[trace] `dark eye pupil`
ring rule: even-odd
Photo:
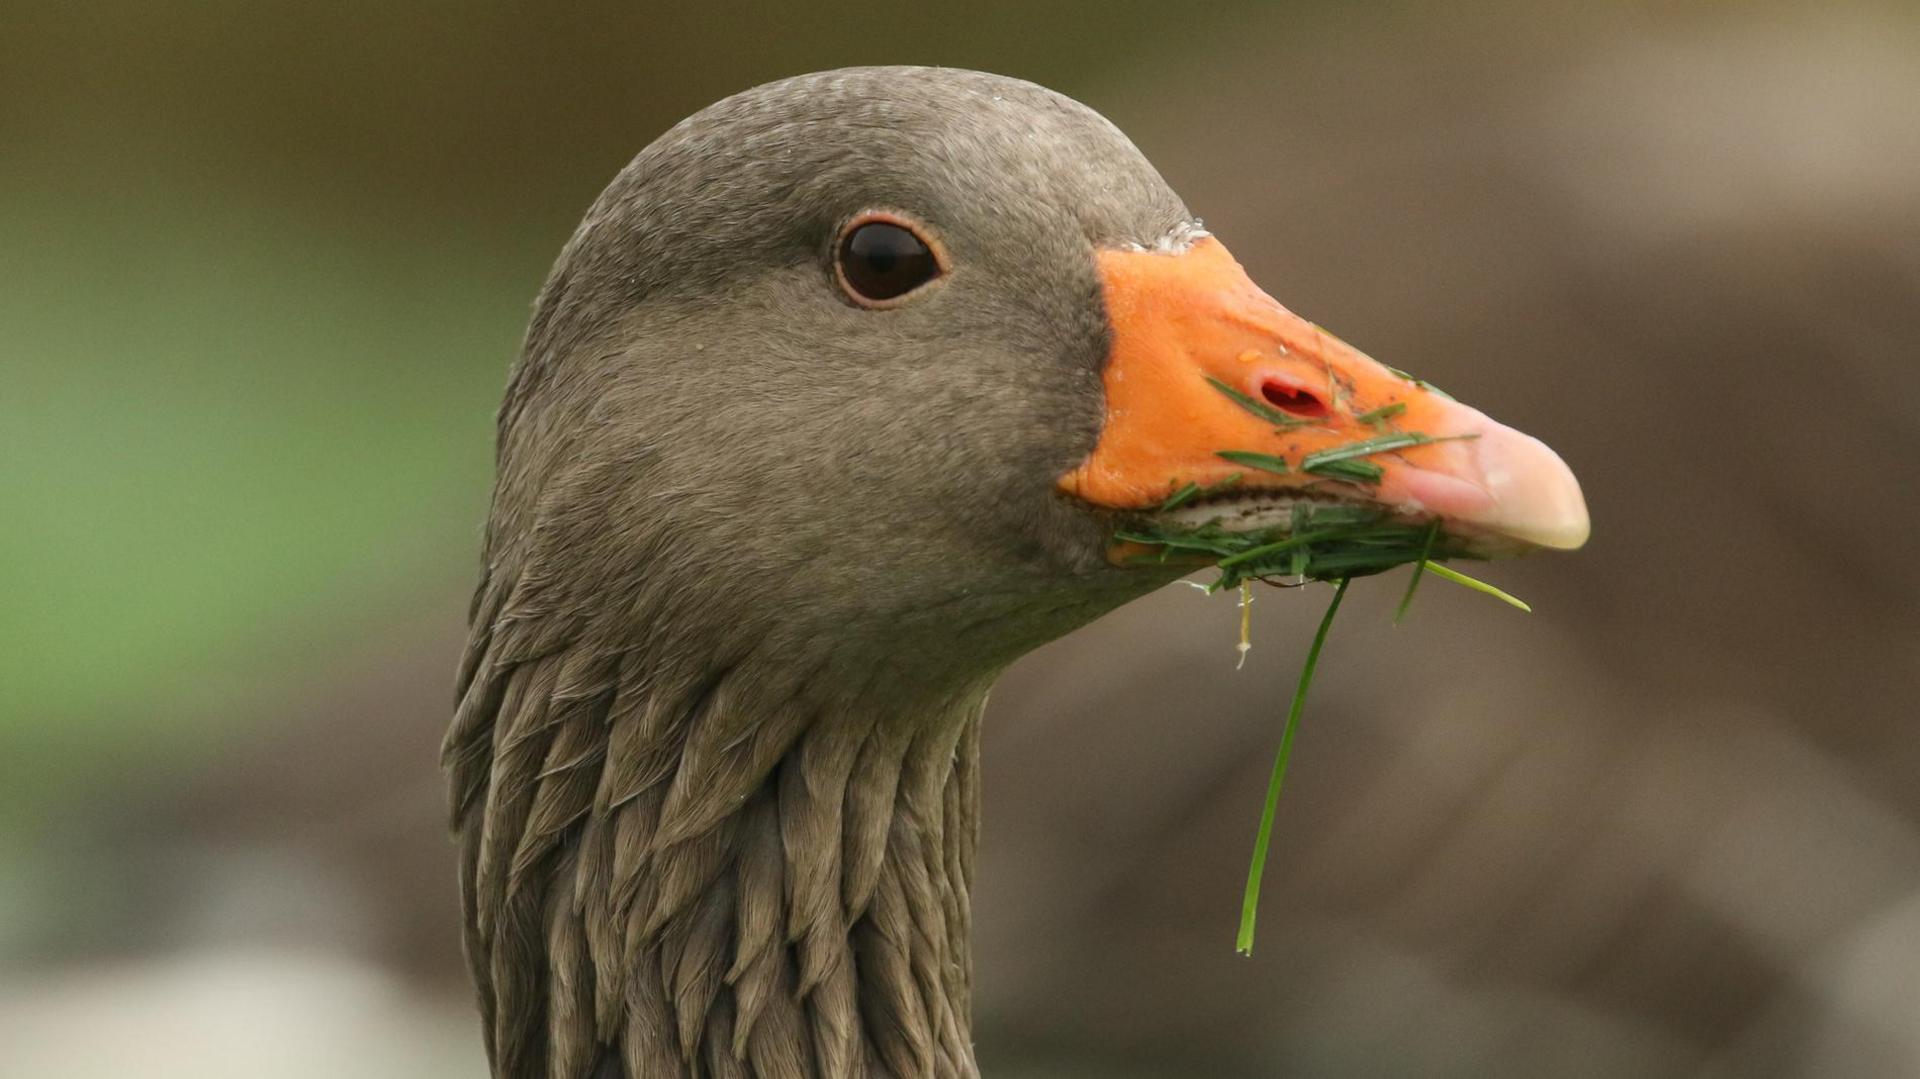
[[[849,287],[867,300],[887,300],[904,294],[938,276],[939,265],[929,247],[909,229],[889,222],[871,222],[855,228],[843,240],[840,255],[841,271]]]

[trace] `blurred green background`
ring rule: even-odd
[[[761,3],[704,6],[588,5],[559,16],[522,5],[160,5],[124,3],[10,13],[0,56],[0,120],[9,146],[0,233],[8,365],[5,563],[33,584],[5,608],[7,730],[48,761],[15,797],[44,798],[109,752],[166,751],[236,720],[234,697],[299,669],[302,654],[398,616],[465,577],[489,479],[489,418],[543,269],[599,187],[655,133],[715,98],[783,74],[863,62],[927,62],[1031,70],[1069,88],[1104,65],[1142,61],[1187,22],[1171,10],[1101,13],[1091,6],[989,6],[964,19],[926,9],[870,20]],[[131,721],[160,710],[204,729]]]
[[[10,1075],[472,1075],[482,1066],[457,951],[457,914],[435,760],[490,481],[492,414],[535,290],[580,213],[624,161],[675,120],[734,90],[792,73],[858,63],[941,63],[1021,75],[1082,99],[1116,120],[1282,302],[1557,446],[1586,482],[1597,530],[1588,552],[1498,569],[1541,612],[1530,621],[1440,595],[1393,635],[1361,615],[1341,627],[1284,809],[1259,958],[1231,958],[1232,914],[1278,712],[1312,616],[1287,596],[1263,601],[1251,670],[1230,680],[1232,614],[1174,589],[1041,652],[1010,675],[991,713],[979,949],[982,1063],[998,1075],[1537,1074],[1920,1074],[1919,578],[1910,555],[1920,454],[1920,13],[1910,4],[1332,5],[780,5],[11,4],[0,16],[0,979],[0,1071]]]

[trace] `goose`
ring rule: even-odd
[[[1288,456],[1369,436],[1384,407],[1410,430],[1469,437],[1378,454],[1375,483],[1262,472],[1180,510],[1238,528],[1271,525],[1300,500],[1368,505],[1440,526],[1492,555],[1580,545],[1589,526],[1577,482],[1553,450],[1353,350],[1262,292],[1120,131],[1086,105],[1017,79],[952,69],[876,67],[814,73],[750,89],[698,111],[642,150],[593,203],[542,287],[497,419],[496,478],[453,718],[444,743],[469,956],[493,1075],[507,1078],[975,1076],[969,892],[976,874],[982,709],[997,675],[1021,655],[1188,571],[1118,557],[1114,530],[1188,483],[1212,485],[1245,468],[1215,455],[1225,446]],[[1312,421],[1275,426],[1246,404]]]

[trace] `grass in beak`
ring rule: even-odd
[[[1240,592],[1240,637],[1236,667],[1243,665],[1249,649],[1251,585],[1254,581],[1289,583],[1316,581],[1336,583],[1336,593],[1310,646],[1285,722],[1255,842],[1243,904],[1237,946],[1239,953],[1251,955],[1256,907],[1278,801],[1305,702],[1334,614],[1352,579],[1409,564],[1414,568],[1393,620],[1403,619],[1424,575],[1429,573],[1530,611],[1526,604],[1500,589],[1440,564],[1441,559],[1471,557],[1434,522],[1407,524],[1371,507],[1301,502],[1294,503],[1287,525],[1263,530],[1232,531],[1211,523],[1191,527],[1157,520],[1116,534],[1115,539],[1163,548],[1160,554],[1141,556],[1144,561],[1164,560],[1172,552],[1210,557],[1219,576],[1201,589],[1209,593],[1236,587]],[[1174,494],[1181,506],[1197,495],[1183,488]]]
[[[1406,381],[1435,394],[1449,401],[1457,400],[1436,386],[1399,369],[1388,366],[1387,370]]]
[[[1397,625],[1403,620],[1409,608],[1425,570],[1428,566],[1434,540],[1439,533],[1439,523],[1436,519],[1429,527],[1419,560],[1415,564],[1406,590],[1396,609],[1393,621]]]
[[[1312,471],[1316,465],[1349,460],[1424,444],[1441,440],[1418,432],[1405,432],[1385,435],[1319,451],[1308,455],[1303,459],[1302,466],[1304,470]]]
[[[1405,432],[1385,435],[1307,454],[1300,463],[1303,471],[1334,478],[1371,484],[1379,481],[1383,472],[1378,466],[1359,460],[1364,457],[1432,443],[1477,438],[1474,434],[1436,437],[1417,432]]]
[[[1423,562],[1424,566],[1436,575],[1474,590],[1494,597],[1526,613],[1532,613],[1532,608],[1528,604],[1514,596],[1494,586],[1444,566]]]
[[[1203,486],[1193,482],[1189,482],[1177,490],[1157,508],[1156,512],[1165,513],[1182,505],[1194,498],[1216,493],[1237,485],[1243,477],[1241,473],[1235,473],[1214,484]]]
[[[1313,421],[1290,415],[1246,394],[1217,378],[1206,376],[1207,380],[1213,387],[1250,413],[1282,430],[1312,425]]]
[[[1291,469],[1284,457],[1248,451],[1217,451],[1216,456],[1240,464],[1271,473],[1284,475],[1290,473]]]
[[[1403,402],[1397,402],[1368,411],[1355,417],[1357,422],[1379,427],[1389,420],[1404,413],[1408,406]]]
[[[1302,470],[1324,477],[1362,485],[1378,484],[1384,473],[1379,466],[1359,460],[1337,459],[1322,461],[1303,461]]]
[[[1393,618],[1396,623],[1403,619],[1424,576],[1429,573],[1530,612],[1530,607],[1504,591],[1441,564],[1448,559],[1474,557],[1460,538],[1447,536],[1438,520],[1415,524],[1371,506],[1311,501],[1303,497],[1293,503],[1287,523],[1263,529],[1231,530],[1214,521],[1192,526],[1156,514],[1115,534],[1115,539],[1160,548],[1160,552],[1136,557],[1134,561],[1166,561],[1171,554],[1210,559],[1219,576],[1201,588],[1210,594],[1230,587],[1240,589],[1240,637],[1237,666],[1244,663],[1249,647],[1251,584],[1255,581],[1293,585],[1314,581],[1335,583],[1336,589],[1309,648],[1283,726],[1251,858],[1236,945],[1238,953],[1251,955],[1259,894],[1281,790],[1309,690],[1334,617],[1353,579],[1410,564],[1413,572]],[[1445,440],[1417,432],[1393,432],[1308,454],[1297,470],[1352,483],[1377,484],[1384,472],[1363,457]],[[1282,457],[1228,449],[1217,456],[1266,472],[1285,475],[1293,470]],[[1239,473],[1208,489],[1189,482],[1170,495],[1160,510],[1174,509],[1241,480]],[[1298,426],[1297,422],[1215,380],[1214,386],[1262,419]],[[1405,410],[1397,403],[1355,417],[1377,428]]]
[[[1291,702],[1270,777],[1245,889],[1236,946],[1238,954],[1252,956],[1259,894],[1279,798],[1307,693],[1333,620],[1350,583],[1350,579],[1341,579],[1312,641]]]

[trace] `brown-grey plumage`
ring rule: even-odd
[[[968,891],[973,874],[980,714],[989,684],[1013,658],[1167,579],[1110,567],[1100,518],[1058,493],[1054,481],[1088,454],[1100,430],[1108,333],[1094,251],[1157,242],[1189,222],[1187,210],[1122,133],[1084,106],[1019,80],[943,69],[868,68],[801,76],[733,96],[684,121],[639,154],[591,208],[545,284],[500,415],[497,482],[455,718],[446,741],[472,964],[497,1077],[972,1075]],[[853,214],[873,207],[913,214],[947,247],[952,270],[916,302],[877,312],[849,303],[831,277],[834,237]]]

